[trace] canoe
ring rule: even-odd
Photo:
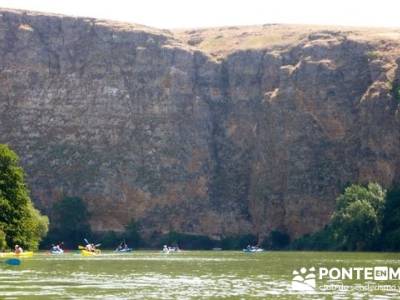
[[[113,252],[120,253],[124,253],[131,252],[134,250],[131,248],[126,248],[118,250],[117,249]]]
[[[248,253],[253,253],[262,252],[265,250],[261,248],[249,249],[245,248],[247,249],[243,249],[243,252]]]
[[[84,256],[95,256],[100,254],[102,252],[99,250],[97,250],[94,252],[89,251],[85,250],[81,250],[81,254]]]
[[[28,251],[24,252],[17,254],[13,252],[8,252],[0,253],[0,257],[17,257],[21,258],[32,257],[34,253],[31,251]]]

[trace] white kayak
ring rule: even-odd
[[[244,251],[242,252],[249,253],[253,253],[262,252],[265,250],[261,248],[249,248],[251,249],[246,248],[242,250]]]

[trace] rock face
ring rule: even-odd
[[[387,187],[400,182],[399,121],[399,101],[396,97],[400,79],[398,66],[400,31],[315,28],[271,25],[174,32],[115,22],[0,9],[0,143],[7,143],[19,153],[26,171],[33,199],[40,208],[51,215],[51,205],[65,196],[80,196],[90,208],[92,229],[98,231],[121,230],[132,218],[139,222],[145,235],[174,231],[220,237],[235,234],[253,233],[263,238],[273,229],[287,232],[293,237],[317,230],[328,222],[338,194],[347,183],[375,181]]]

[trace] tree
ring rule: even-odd
[[[288,234],[286,232],[282,232],[278,230],[273,230],[267,238],[263,241],[262,246],[263,248],[270,249],[278,250],[279,249],[283,249],[289,246],[290,242],[290,238]]]
[[[236,235],[224,237],[221,241],[221,248],[225,250],[242,249],[246,247],[248,245],[256,245],[257,243],[257,237],[251,234],[246,234],[244,235]]]
[[[64,197],[61,201],[57,202],[53,205],[53,211],[52,222],[53,226],[50,231],[47,240],[47,244],[63,241],[68,247],[75,247],[79,244],[82,243],[84,238],[90,238],[91,234],[90,224],[88,223],[89,215],[86,205],[80,197]]]
[[[349,250],[365,250],[371,248],[380,236],[382,228],[382,223],[385,201],[385,196],[386,192],[377,183],[369,183],[367,187],[359,185],[353,185],[345,189],[345,193],[338,197],[335,211],[332,218],[332,226],[334,238],[342,248]]]
[[[102,248],[109,249],[115,249],[121,242],[124,238],[123,238],[121,233],[117,233],[114,231],[108,231],[106,232],[101,234],[97,234],[95,240],[97,241],[101,241],[101,244]]]
[[[27,239],[24,241],[19,242],[24,245],[30,249],[37,249],[41,240],[46,236],[48,231],[49,221],[47,216],[43,216],[37,209],[36,210],[32,204],[33,203],[29,203],[28,208],[29,214],[31,217],[26,220],[25,224],[26,228],[26,232],[28,233]]]
[[[0,229],[0,250],[3,251],[7,248],[6,237],[5,233]]]
[[[37,248],[41,239],[46,235],[48,227],[48,220],[46,216],[42,216],[38,210],[34,208],[33,204],[29,196],[29,192],[25,183],[25,175],[23,170],[19,165],[19,158],[16,153],[11,150],[7,145],[0,144],[0,228],[5,237],[5,241],[8,246],[19,244],[26,248],[33,249]]]
[[[400,250],[400,188],[394,188],[387,193],[386,202],[384,213],[383,222],[382,234],[381,247],[387,250]]]
[[[215,241],[212,240],[207,236],[190,234],[180,233],[172,231],[165,235],[159,240],[158,245],[160,247],[164,245],[174,246],[178,246],[180,248],[190,250],[198,249],[204,250],[208,250],[212,249],[215,245]]]
[[[137,222],[133,219],[126,225],[125,229],[125,233],[124,231],[123,237],[126,242],[130,247],[134,247],[135,248],[141,245],[142,242],[139,230],[139,226]]]
[[[334,238],[333,234],[332,225],[328,224],[321,230],[311,234],[307,234],[293,241],[290,245],[290,249],[299,250],[319,250],[317,251],[326,250],[338,250],[337,242]]]

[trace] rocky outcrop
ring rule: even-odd
[[[146,235],[171,231],[201,234],[218,237],[234,234],[254,233],[261,238],[274,229],[285,231],[294,237],[319,229],[328,222],[337,195],[348,182],[377,181],[387,187],[399,182],[400,167],[398,101],[394,92],[400,82],[398,36],[397,31],[288,27],[276,25],[245,28],[218,29],[181,32],[173,32],[108,21],[5,10],[0,10],[0,142],[10,144],[21,156],[34,200],[39,207],[51,216],[51,205],[66,195],[82,197],[89,204],[92,228],[97,231],[120,230],[132,219],[138,221]],[[236,50],[232,47],[224,48],[224,42],[237,39],[240,43]]]

